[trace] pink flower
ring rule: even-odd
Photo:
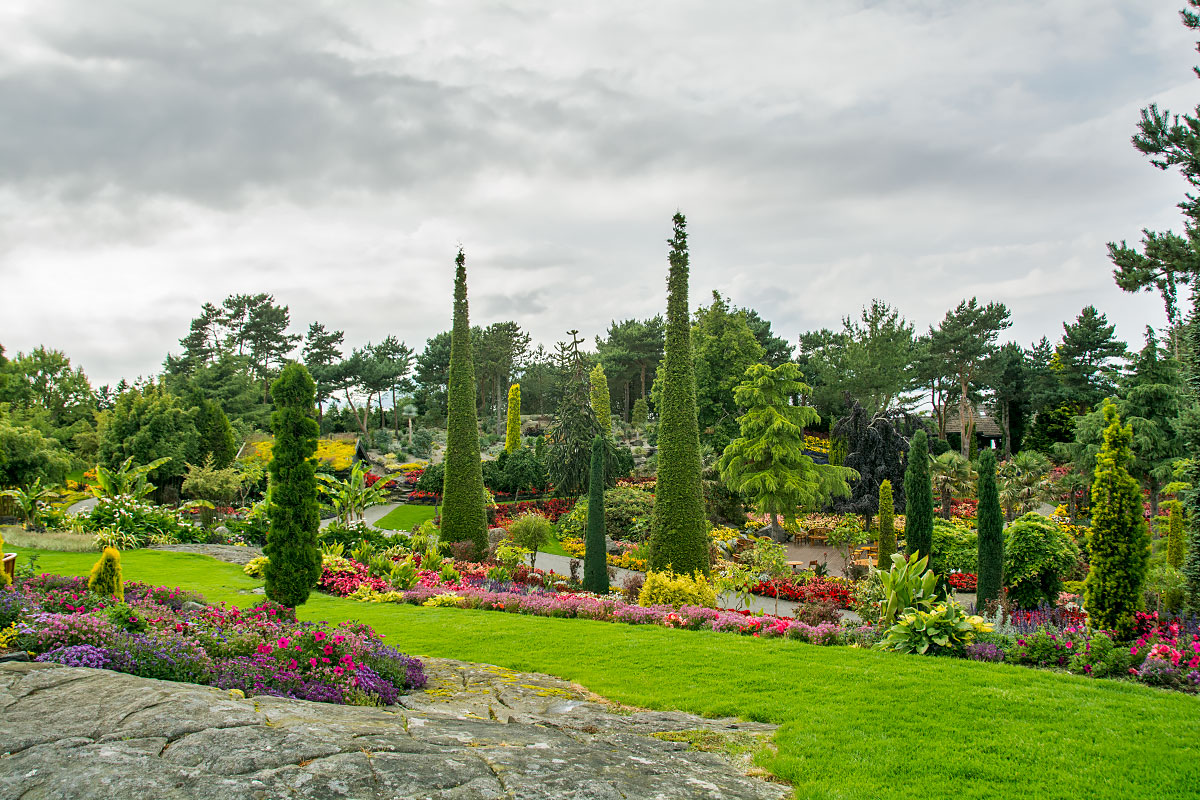
[[[327,658],[323,657],[322,659],[321,657],[321,662],[327,664],[331,663],[329,658]]]
[[[295,659],[291,659],[289,662],[289,669],[296,669],[298,665],[297,661]]]
[[[314,640],[318,642],[322,641],[326,638],[326,634],[322,631],[318,631],[314,633]]]
[[[324,655],[332,655],[335,649],[330,645],[326,645],[323,649]]]
[[[342,667],[334,667],[333,669],[333,673],[337,676],[341,676],[342,675],[344,671]]]
[[[266,644],[259,644],[256,649],[259,654],[270,654],[272,650],[270,646]]]
[[[286,649],[290,644],[290,640],[285,637],[278,639],[276,644],[279,649]]]
[[[309,661],[310,666],[315,667],[316,667],[318,662],[316,658],[310,658]]]
[[[345,639],[345,637],[341,635],[335,635],[332,641],[336,644],[341,644]]]

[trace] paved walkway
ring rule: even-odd
[[[373,525],[384,517],[393,510],[406,503],[389,503],[381,505],[375,506],[367,508],[364,513],[364,520],[369,525]],[[320,528],[328,527],[337,517],[331,517],[320,521]]]

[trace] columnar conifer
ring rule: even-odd
[[[1085,607],[1089,616],[1089,624],[1095,629],[1115,631],[1122,638],[1132,638],[1136,612],[1144,607],[1143,587],[1150,554],[1149,536],[1143,512],[1143,499],[1138,483],[1128,472],[1131,456],[1132,427],[1120,424],[1116,407],[1107,400],[1103,409],[1106,426],[1103,445],[1098,455],[1091,489],[1092,523],[1088,537],[1091,566],[1085,585]]]
[[[591,460],[591,471],[589,484],[583,584],[585,590],[605,595],[609,590],[609,584],[607,572],[607,560],[604,494],[605,479],[604,475],[605,449],[603,439],[597,435],[593,442]]]
[[[611,402],[607,378],[602,365],[598,364],[589,372],[590,394],[590,403],[600,429],[605,437],[612,434]]]
[[[264,553],[269,559],[264,571],[265,589],[268,598],[285,606],[294,607],[307,601],[310,589],[320,577],[321,557],[317,541],[319,514],[314,454],[317,448],[318,425],[315,419],[315,384],[304,365],[288,364],[271,386],[271,395],[276,407],[272,417],[272,427],[275,438],[269,470],[270,479],[269,512],[270,527]]]
[[[907,554],[920,553],[922,557],[929,555],[932,547],[933,513],[932,485],[929,473],[928,442],[925,430],[918,430],[912,437],[904,479],[906,517],[905,528]]]
[[[647,426],[649,412],[648,403],[644,397],[638,397],[634,403],[632,410],[631,423],[635,429],[642,430]]]
[[[896,535],[894,525],[894,498],[891,480],[885,479],[880,483],[877,508],[879,531],[877,568],[882,569],[890,569],[891,561],[891,556],[896,550]]]
[[[976,607],[982,609],[986,601],[998,599],[1002,587],[1004,554],[1003,518],[997,483],[995,454],[988,448],[980,455],[977,486],[978,507],[977,511],[978,529],[977,551],[978,557],[977,594]]]
[[[1184,540],[1184,516],[1182,504],[1178,501],[1172,501],[1169,505],[1170,515],[1168,523],[1166,558],[1168,565],[1180,570],[1184,564],[1185,545]]]
[[[456,257],[456,267],[450,364],[448,372],[447,421],[447,442],[444,460],[445,465],[441,533],[443,540],[450,542],[469,541],[474,542],[478,556],[487,548],[487,521],[479,446],[479,433],[476,412],[476,390],[466,284],[465,256],[461,248]]]
[[[507,423],[505,445],[505,451],[511,453],[521,446],[521,399],[520,384],[514,383],[510,388],[508,394]]]
[[[657,489],[650,536],[650,569],[658,572],[672,570],[677,573],[708,572],[710,567],[707,537],[707,524],[701,490],[701,469],[694,366],[690,336],[691,330],[688,303],[689,257],[686,234],[686,218],[676,212],[669,256],[667,319],[664,358],[661,366],[662,390],[659,408]]]

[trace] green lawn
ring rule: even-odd
[[[430,505],[406,504],[397,507],[373,525],[377,528],[391,530],[411,530],[414,526],[434,518],[436,506]]]
[[[390,644],[413,654],[449,657],[555,674],[626,704],[779,722],[778,756],[762,755],[762,765],[793,783],[799,798],[1065,798],[1195,797],[1200,783],[1200,699],[1118,682],[1094,680],[1019,667],[910,656],[711,633],[572,620],[537,618],[490,612],[364,604],[315,594],[300,615],[324,620],[361,619],[386,634]],[[125,577],[201,591],[210,599],[249,604],[258,597],[241,593],[259,584],[235,567],[202,556],[138,550],[123,555]],[[40,568],[71,574],[86,574],[95,554],[44,553]]]

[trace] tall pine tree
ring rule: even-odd
[[[655,571],[673,570],[678,573],[708,572],[710,567],[706,520],[701,489],[701,463],[696,402],[696,386],[692,352],[688,300],[689,259],[685,217],[677,212],[673,219],[673,235],[670,243],[665,354],[661,368],[663,383],[659,408],[657,488],[650,537],[650,568]]]
[[[269,469],[270,476],[269,513],[270,527],[264,551],[269,560],[264,570],[266,597],[291,609],[307,601],[310,589],[320,577],[321,557],[317,541],[319,521],[315,459],[319,429],[315,418],[315,383],[303,365],[293,363],[286,366],[271,387],[271,394],[277,409],[272,416],[272,426],[275,439]]]
[[[904,477],[906,518],[905,525],[907,554],[919,553],[922,557],[930,555],[932,546],[933,516],[933,503],[932,484],[930,479],[927,435],[924,430],[919,430],[912,437],[908,454],[908,463]]]
[[[607,594],[609,587],[607,571],[606,527],[605,522],[604,487],[605,482],[604,469],[606,450],[603,438],[598,436],[593,440],[591,460],[591,471],[589,486],[583,585],[585,590],[599,594]]]
[[[995,454],[989,448],[980,455],[977,486],[978,507],[977,511],[978,529],[978,574],[976,607],[982,609],[988,600],[998,599],[1002,585],[1004,555],[1003,516],[998,491]]]
[[[442,539],[449,542],[472,541],[479,556],[487,548],[487,523],[476,411],[476,391],[467,295],[465,256],[461,248],[456,257],[453,318],[447,401],[447,433],[441,526]]]
[[[1121,424],[1116,407],[1110,403],[1104,405],[1105,422],[1104,443],[1098,455],[1091,489],[1092,523],[1088,538],[1092,566],[1085,583],[1085,607],[1089,615],[1089,623],[1094,629],[1115,631],[1122,639],[1132,638],[1136,612],[1144,607],[1143,588],[1150,555],[1149,535],[1143,513],[1143,499],[1137,482],[1128,472],[1132,427]]]

